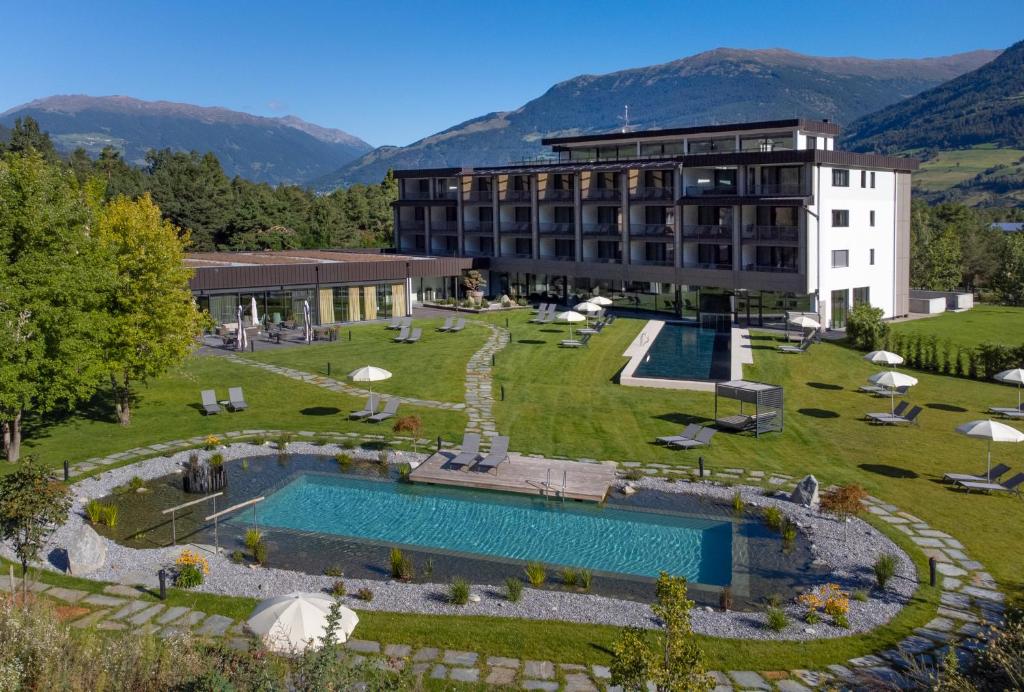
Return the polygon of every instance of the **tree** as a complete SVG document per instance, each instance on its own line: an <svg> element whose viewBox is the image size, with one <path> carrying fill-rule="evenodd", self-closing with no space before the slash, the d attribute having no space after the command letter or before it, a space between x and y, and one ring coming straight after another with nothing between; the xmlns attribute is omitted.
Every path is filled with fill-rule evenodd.
<svg viewBox="0 0 1024 692"><path fill-rule="evenodd" d="M413 441L414 453L417 451L418 439L422 435L423 427L422 419L416 415L411 415L400 417L395 423L393 427L393 432L400 434L407 434L411 436Z"/></svg>
<svg viewBox="0 0 1024 692"><path fill-rule="evenodd" d="M947 226L933 237L925 249L925 273L921 287L928 290L947 291L954 290L962 281L962 256L960 242L956 230L953 226Z"/></svg>
<svg viewBox="0 0 1024 692"><path fill-rule="evenodd" d="M27 574L29 563L38 560L40 551L49 535L60 525L66 521L71 504L70 492L66 485L51 478L45 468L31 456L12 473L0 478L0 536L12 543L17 557L21 564L23 576Z"/></svg>
<svg viewBox="0 0 1024 692"><path fill-rule="evenodd" d="M153 198L164 214L174 225L190 231L193 247L198 250L214 250L225 238L224 233L230 218L233 201L231 183L223 171L217 158L212 154L174 152L166 150L152 151L147 155L149 178L147 182Z"/></svg>
<svg viewBox="0 0 1024 692"><path fill-rule="evenodd" d="M870 351L880 348L887 338L889 327L883 320L884 311L880 308L875 308L866 303L860 303L854 307L848 316L846 332L848 339L853 346L859 350Z"/></svg>
<svg viewBox="0 0 1024 692"><path fill-rule="evenodd" d="M820 503L820 509L835 516L844 523L844 532L848 532L849 519L858 515L864 511L864 500L867 496L867 492L858 485L852 484L828 490L822 497Z"/></svg>
<svg viewBox="0 0 1024 692"><path fill-rule="evenodd" d="M651 607L654 613L663 623L664 631L659 638L660 654L648 646L642 631L634 628L627 628L620 639L613 645L614 656L611 668L612 684L631 690L646 690L646 680L652 680L660 692L695 692L714 689L714 680L707 674L704 654L693 636L690 613L695 603L687 598L687 583L685 578L671 576L662 571L657 582L657 603Z"/></svg>
<svg viewBox="0 0 1024 692"><path fill-rule="evenodd" d="M7 460L16 461L20 455L23 419L26 413L42 414L92 397L105 370L96 334L105 334L106 318L103 301L112 275L95 235L90 233L94 209L99 205L100 191L93 186L80 187L70 171L46 162L37 151L0 158L0 421Z"/></svg>
<svg viewBox="0 0 1024 692"><path fill-rule="evenodd" d="M1006 238L1005 247L1000 267L993 280L992 285L1001 301L1013 305L1019 305L1024 303L1024 233L1015 233Z"/></svg>
<svg viewBox="0 0 1024 692"><path fill-rule="evenodd" d="M113 258L116 279L110 290L107 306L110 318L103 343L104 359L107 365L119 422L124 426L130 423L134 384L159 375L183 361L193 349L204 322L188 287L192 271L184 265L184 248L188 241L188 233L182 233L170 222L161 218L160 211L146 192L137 202L120 196L107 203L100 212L97 224L97 235L103 247Z"/></svg>
<svg viewBox="0 0 1024 692"><path fill-rule="evenodd" d="M35 151L48 162L55 163L60 160L49 134L40 130L38 122L30 116L25 117L16 119L14 127L10 132L7 144L7 151L16 154L24 154Z"/></svg>

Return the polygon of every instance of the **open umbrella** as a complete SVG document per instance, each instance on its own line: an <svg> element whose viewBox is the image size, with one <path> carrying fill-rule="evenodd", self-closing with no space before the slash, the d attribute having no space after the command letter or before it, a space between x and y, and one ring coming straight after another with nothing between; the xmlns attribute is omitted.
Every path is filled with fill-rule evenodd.
<svg viewBox="0 0 1024 692"><path fill-rule="evenodd" d="M250 310L253 327L260 324L258 312L256 297L252 297L250 303Z"/></svg>
<svg viewBox="0 0 1024 692"><path fill-rule="evenodd" d="M240 304L237 308L237 331L236 346L238 351L245 351L247 344L247 336L244 321L244 314L242 306Z"/></svg>
<svg viewBox="0 0 1024 692"><path fill-rule="evenodd" d="M603 296L597 295L589 298L587 302L603 307L605 307L613 304L612 300L608 298Z"/></svg>
<svg viewBox="0 0 1024 692"><path fill-rule="evenodd" d="M579 303L574 306L573 310L586 316L586 318L589 326L589 317L601 311L602 307L588 300L584 302Z"/></svg>
<svg viewBox="0 0 1024 692"><path fill-rule="evenodd" d="M325 594L296 592L262 601L255 609L246 623L248 629L261 638L269 650L281 653L299 652L309 647L318 648L326 632L327 620L335 600ZM340 618L335 626L334 635L338 642L346 642L359 621L356 612L340 606Z"/></svg>
<svg viewBox="0 0 1024 692"><path fill-rule="evenodd" d="M789 323L803 329L816 329L820 328L820 323L813 319L805 315L799 315L789 320Z"/></svg>
<svg viewBox="0 0 1024 692"><path fill-rule="evenodd" d="M304 314L304 337L307 344L312 343L312 335L311 314L308 300L304 300L304 306L303 310Z"/></svg>
<svg viewBox="0 0 1024 692"><path fill-rule="evenodd" d="M873 351L865 355L864 359L872 363L893 366L899 365L904 362L904 358L894 353L882 350Z"/></svg>
<svg viewBox="0 0 1024 692"><path fill-rule="evenodd" d="M573 337L572 324L584 321L587 319L584 315L574 311L565 311L556 315L556 319L569 323L570 329L570 340Z"/></svg>
<svg viewBox="0 0 1024 692"><path fill-rule="evenodd" d="M1021 386L1024 385L1024 369L1016 368L997 373L993 378L1001 382L1018 385L1018 410L1021 410Z"/></svg>
<svg viewBox="0 0 1024 692"><path fill-rule="evenodd" d="M384 369L368 365L349 372L348 378L355 382L364 382L368 383L370 398L371 411L373 410L372 401L372 382L386 380L392 378L392 373Z"/></svg>
<svg viewBox="0 0 1024 692"><path fill-rule="evenodd" d="M894 370L888 370L874 375L869 378L869 382L889 389L891 402L891 413L894 408L894 403L895 389L899 387L909 387L917 384L918 380L913 377Z"/></svg>
<svg viewBox="0 0 1024 692"><path fill-rule="evenodd" d="M1009 442L1018 443L1024 440L1024 433L1005 424L989 420L974 420L956 427L957 432L964 435L988 440L987 465L987 477L990 481L991 461L991 442Z"/></svg>

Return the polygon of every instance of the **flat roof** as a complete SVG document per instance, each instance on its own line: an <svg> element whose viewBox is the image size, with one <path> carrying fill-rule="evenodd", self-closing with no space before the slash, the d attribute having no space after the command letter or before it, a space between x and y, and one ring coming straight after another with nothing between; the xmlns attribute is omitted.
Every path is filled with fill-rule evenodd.
<svg viewBox="0 0 1024 692"><path fill-rule="evenodd" d="M616 132L575 136L544 138L540 141L544 145L560 145L615 140L643 139L652 137L683 136L693 134L711 134L724 132L786 128L794 128L826 135L838 135L839 128L838 124L823 120L812 120L800 118L789 119L695 126L691 127L658 129L627 132Z"/></svg>
<svg viewBox="0 0 1024 692"><path fill-rule="evenodd" d="M185 260L185 265L196 269L211 268L288 265L313 265L317 264L399 262L429 260L429 257L396 254L371 251L364 252L348 250L297 250L271 251L223 251L187 253Z"/></svg>

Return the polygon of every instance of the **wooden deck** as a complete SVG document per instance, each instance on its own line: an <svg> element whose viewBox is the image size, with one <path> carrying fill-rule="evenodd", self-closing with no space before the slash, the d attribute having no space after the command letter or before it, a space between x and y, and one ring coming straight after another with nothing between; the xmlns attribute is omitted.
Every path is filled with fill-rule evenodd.
<svg viewBox="0 0 1024 692"><path fill-rule="evenodd" d="M531 457L510 453L509 460L490 472L444 467L458 452L445 450L434 454L411 472L410 478L412 482L501 491L540 496L561 497L568 499L598 502L603 500L615 479L615 466ZM550 477L550 492L545 488Z"/></svg>

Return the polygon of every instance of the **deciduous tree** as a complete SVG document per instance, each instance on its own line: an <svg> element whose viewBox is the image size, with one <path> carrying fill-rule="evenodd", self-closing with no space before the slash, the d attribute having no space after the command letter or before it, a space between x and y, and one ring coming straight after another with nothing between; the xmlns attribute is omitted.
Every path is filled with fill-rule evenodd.
<svg viewBox="0 0 1024 692"><path fill-rule="evenodd" d="M23 576L27 573L29 563L38 560L40 551L49 535L60 525L66 521L71 502L70 492L66 485L51 478L46 468L30 456L14 472L0 478L0 537L11 542L16 556L21 563Z"/></svg>

